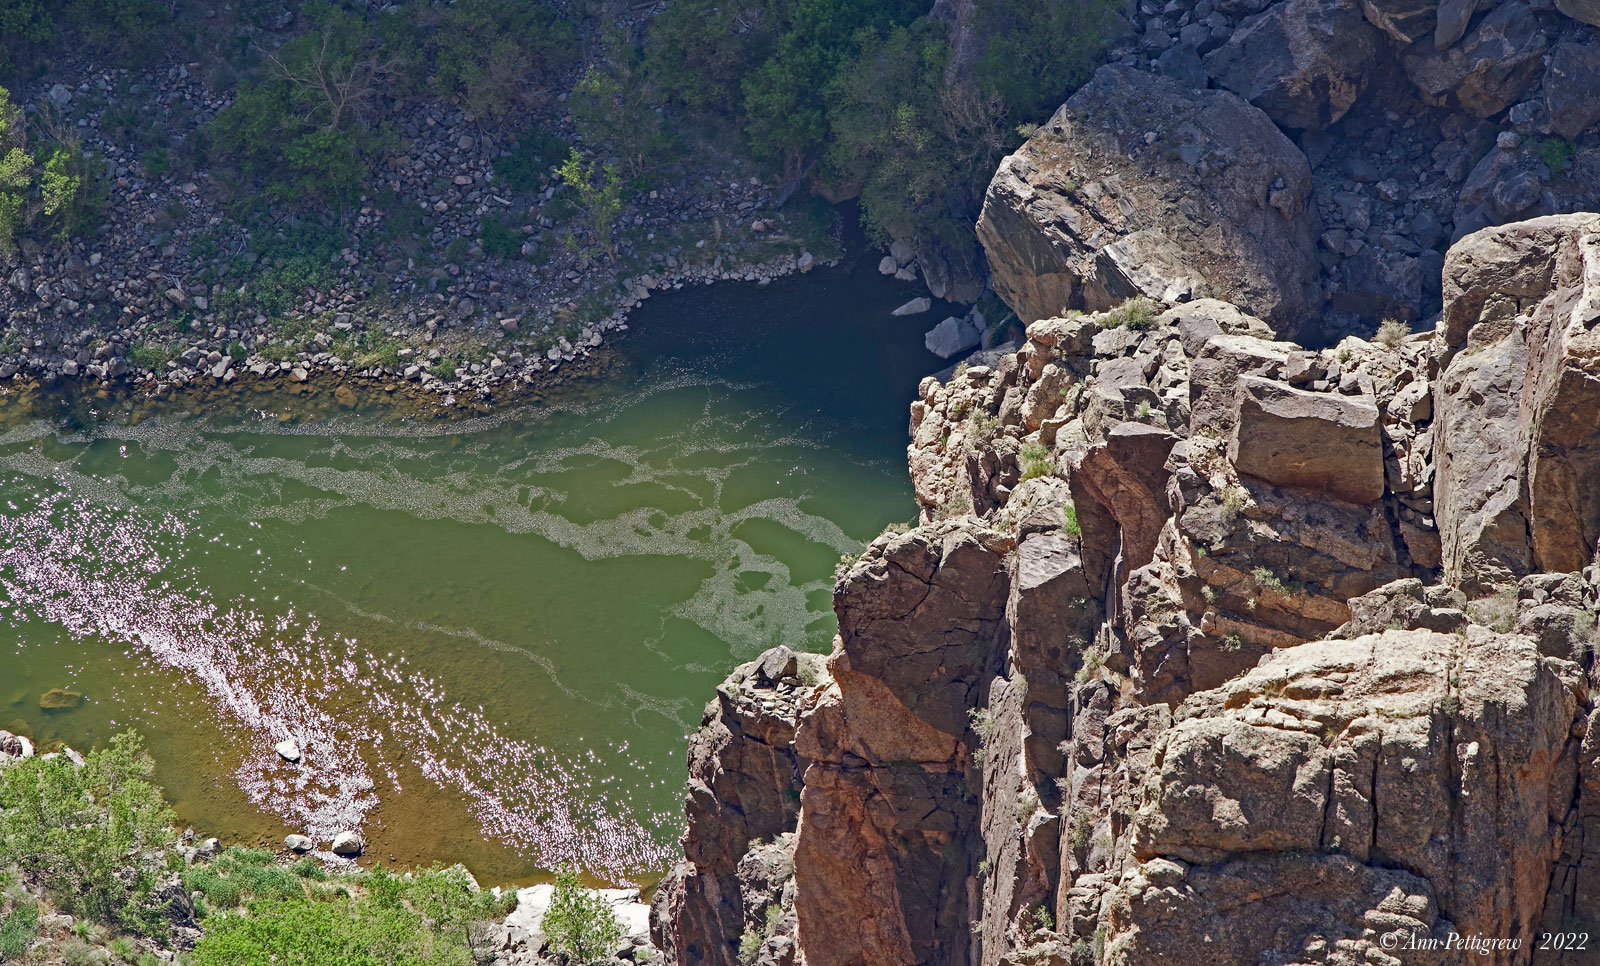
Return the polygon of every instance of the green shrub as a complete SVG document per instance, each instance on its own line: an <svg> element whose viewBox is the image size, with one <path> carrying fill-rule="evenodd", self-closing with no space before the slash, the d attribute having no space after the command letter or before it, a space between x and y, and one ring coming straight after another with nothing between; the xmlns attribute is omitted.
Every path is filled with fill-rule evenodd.
<svg viewBox="0 0 1600 966"><path fill-rule="evenodd" d="M0 961L8 961L20 958L33 941L38 931L40 912L37 903L28 900L16 904L9 913L0 914Z"/></svg>
<svg viewBox="0 0 1600 966"><path fill-rule="evenodd" d="M26 759L0 773L0 863L14 864L41 883L58 904L80 915L130 930L160 932L163 913L152 892L174 838L172 813L159 792L148 780L153 766L137 735L127 731L114 737L108 746L92 751L79 769L64 757Z"/></svg>
<svg viewBox="0 0 1600 966"><path fill-rule="evenodd" d="M1374 335L1373 341L1388 348L1397 348L1411 333L1410 327L1403 322L1393 319L1384 319Z"/></svg>
<svg viewBox="0 0 1600 966"><path fill-rule="evenodd" d="M1030 441L1021 447L1020 456L1022 463L1021 480L1027 480L1051 475L1055 469L1049 449L1037 441Z"/></svg>
<svg viewBox="0 0 1600 966"><path fill-rule="evenodd" d="M603 897L582 887L577 872L571 868L558 870L555 891L549 908L543 917L543 928L553 947L583 963L589 963L609 956L622 937L622 929L616 919L611 902Z"/></svg>
<svg viewBox="0 0 1600 966"><path fill-rule="evenodd" d="M141 157L140 163L146 174L152 177L159 177L168 173L171 169L170 155L165 147L155 146L144 152Z"/></svg>
<svg viewBox="0 0 1600 966"><path fill-rule="evenodd" d="M492 216L484 216L479 223L479 236L485 256L507 259L514 259L521 256L521 238L520 233L508 226L499 218Z"/></svg>
<svg viewBox="0 0 1600 966"><path fill-rule="evenodd" d="M1559 138L1544 138L1535 143L1533 147L1535 156L1555 173L1565 169L1575 156L1576 148L1572 141Z"/></svg>
<svg viewBox="0 0 1600 966"><path fill-rule="evenodd" d="M570 144L536 125L524 133L510 152L497 160L495 166L495 177L511 191L517 193L529 193L540 189L552 170L564 161L572 149Z"/></svg>
<svg viewBox="0 0 1600 966"><path fill-rule="evenodd" d="M191 966L260 966L334 963L355 966L468 966L474 962L471 950L473 932L482 922L505 914L515 902L513 895L501 901L478 889L464 867L430 868L402 878L380 868L326 885L317 884L327 875L303 875L300 862L291 868L276 864L270 853L232 848L211 864L221 879L236 880L245 906L216 912L207 920L206 935L187 963Z"/></svg>
<svg viewBox="0 0 1600 966"><path fill-rule="evenodd" d="M1125 301L1120 305L1104 314L1100 321L1104 328L1117 328L1124 327L1137 331L1146 331L1154 327L1158 306L1154 301L1144 296L1136 296Z"/></svg>
<svg viewBox="0 0 1600 966"><path fill-rule="evenodd" d="M1082 531L1075 506L1071 504L1065 504L1062 509L1063 529L1074 537L1082 537Z"/></svg>

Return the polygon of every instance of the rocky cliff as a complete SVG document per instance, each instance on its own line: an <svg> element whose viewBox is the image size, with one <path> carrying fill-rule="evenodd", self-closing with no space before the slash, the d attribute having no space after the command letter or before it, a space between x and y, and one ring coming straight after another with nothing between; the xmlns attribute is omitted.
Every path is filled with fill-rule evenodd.
<svg viewBox="0 0 1600 966"><path fill-rule="evenodd" d="M1304 349L1237 304L1168 291L1172 304L1133 299L1101 312L1044 312L1014 353L924 384L913 407L909 457L921 524L881 535L835 584L840 634L823 668L777 651L730 677L693 742L685 858L659 892L653 914L657 943L680 963L1048 965L1580 963L1600 938L1600 732L1593 647L1600 610L1600 351L1600 216L1574 213L1484 229L1458 240L1442 263L1442 310L1436 330ZM1588 951L1537 950L1544 932L1589 931ZM1504 943L1469 954L1450 944L1471 936ZM1232 95L1211 94L1211 107L1237 112Z"/></svg>

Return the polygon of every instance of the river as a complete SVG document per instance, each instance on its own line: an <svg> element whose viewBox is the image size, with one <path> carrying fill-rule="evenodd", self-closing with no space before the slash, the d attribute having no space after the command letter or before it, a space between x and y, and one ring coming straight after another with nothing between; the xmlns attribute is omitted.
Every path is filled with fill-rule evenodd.
<svg viewBox="0 0 1600 966"><path fill-rule="evenodd" d="M825 652L836 627L830 605L834 564L914 509L905 469L907 410L919 378L941 365L920 343L937 314L894 320L888 312L917 290L877 275L869 260L759 286L717 285L661 295L636 312L605 378L532 405L450 420L404 415L357 397L296 399L241 392L152 406L84 397L0 411L0 727L84 749L127 727L144 733L181 822L225 842L275 846L292 831L326 842L343 827L362 827L370 859L403 865L462 861L486 883L524 883L569 863L602 880L648 882L665 870L680 831L685 742L725 672L776 643ZM76 708L43 710L40 696L57 687L83 695ZM306 750L300 765L281 760L272 746L289 736Z"/></svg>

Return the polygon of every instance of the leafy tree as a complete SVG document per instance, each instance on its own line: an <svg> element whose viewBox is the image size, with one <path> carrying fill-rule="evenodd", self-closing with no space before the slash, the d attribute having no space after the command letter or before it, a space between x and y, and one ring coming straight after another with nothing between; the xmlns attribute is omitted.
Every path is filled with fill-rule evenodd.
<svg viewBox="0 0 1600 966"><path fill-rule="evenodd" d="M645 171L648 159L665 151L667 141L660 116L653 110L654 88L644 73L638 51L617 32L612 32L605 40L606 60L587 68L573 88L568 105L584 141L592 146L605 149L620 157L631 174L637 176Z"/></svg>
<svg viewBox="0 0 1600 966"><path fill-rule="evenodd" d="M644 71L661 90L664 97L674 105L702 113L721 111L740 103L742 80L771 55L778 36L790 26L793 4L784 0L746 0L737 4L721 0L677 0L651 22L645 50Z"/></svg>
<svg viewBox="0 0 1600 966"><path fill-rule="evenodd" d="M0 0L0 71L7 72L13 69L12 51L28 45L38 45L54 37L54 23L40 0Z"/></svg>
<svg viewBox="0 0 1600 966"><path fill-rule="evenodd" d="M14 250L16 237L25 224L34 159L27 149L25 134L20 122L20 112L11 105L9 92L0 86L0 255L10 255Z"/></svg>
<svg viewBox="0 0 1600 966"><path fill-rule="evenodd" d="M979 88L999 95L1014 119L1043 119L1055 110L1096 69L1118 4L1113 0L980 0L978 11L982 33L989 38L975 72Z"/></svg>
<svg viewBox="0 0 1600 966"><path fill-rule="evenodd" d="M556 886L550 905L542 920L542 927L554 947L583 963L590 963L609 956L621 939L622 931L610 901L597 893L584 889L576 871L567 867L558 871Z"/></svg>
<svg viewBox="0 0 1600 966"><path fill-rule="evenodd" d="M115 736L107 747L92 751L80 768L64 757L26 759L0 772L0 862L14 864L45 887L60 905L88 917L134 931L160 932L163 913L153 894L156 880L175 837L172 812L149 779L153 765L136 733L126 732Z"/></svg>
<svg viewBox="0 0 1600 966"><path fill-rule="evenodd" d="M868 28L857 33L854 56L842 66L829 87L829 123L832 139L824 158L824 173L833 184L859 186L867 225L881 241L915 234L923 225L939 217L944 193L957 183L951 157L957 148L945 139L939 116L939 93L949 52L941 37L923 23L915 31L897 27L884 39Z"/></svg>
<svg viewBox="0 0 1600 966"><path fill-rule="evenodd" d="M215 159L236 165L245 176L263 182L270 197L289 203L350 204L360 195L369 166L389 149L392 138L375 126L377 101L406 62L394 19L380 12L367 16L315 2L306 8L313 29L266 53L267 75L242 85L234 103L217 115L207 132Z"/></svg>
<svg viewBox="0 0 1600 966"><path fill-rule="evenodd" d="M602 169L598 163L585 166L578 152L574 147L558 172L564 184L575 191L589 228L597 244L614 257L617 251L612 235L616 219L620 213L622 184L615 165L607 165Z"/></svg>
<svg viewBox="0 0 1600 966"><path fill-rule="evenodd" d="M415 15L427 31L423 44L433 60L435 90L442 96L459 95L470 110L478 114L501 115L523 101L534 83L548 79L575 62L579 42L573 22L542 0L419 0Z"/></svg>
<svg viewBox="0 0 1600 966"><path fill-rule="evenodd" d="M75 142L55 143L45 149L39 176L42 212L54 236L61 240L85 234L98 224L106 201L107 188L103 168Z"/></svg>

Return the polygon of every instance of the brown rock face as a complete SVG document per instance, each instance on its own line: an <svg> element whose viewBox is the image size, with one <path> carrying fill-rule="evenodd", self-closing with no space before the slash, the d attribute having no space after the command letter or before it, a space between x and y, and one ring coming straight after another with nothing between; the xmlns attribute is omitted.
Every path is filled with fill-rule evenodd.
<svg viewBox="0 0 1600 966"><path fill-rule="evenodd" d="M676 962L732 964L742 944L754 966L1189 966L1196 964L1588 966L1593 951L1533 951L1538 931L1600 931L1600 664L1600 420L1600 214L1546 219L1480 232L1459 243L1446 261L1446 305L1437 332L1312 350L1272 338L1261 321L1219 301L1194 300L1136 320L1116 311L1034 320L1017 352L918 388L908 455L923 526L880 536L835 586L839 639L815 688L785 681L791 658L770 655L731 678L692 745L687 854L656 904L658 942ZM1521 938L1520 950L1425 949L1454 935ZM1423 30L1417 8L1384 2L1394 29Z"/></svg>
<svg viewBox="0 0 1600 966"><path fill-rule="evenodd" d="M1227 91L1191 91L1166 78L1130 68L1102 67L1023 148L1002 163L989 188L978 227L996 289L1025 322L1055 316L1070 308L1104 310L1137 293L1171 302L1206 289L1287 333L1306 321L1319 301L1314 255L1315 215L1307 204L1311 173L1305 158L1262 112ZM1212 159L1225 144L1232 162L1219 168Z"/></svg>
<svg viewBox="0 0 1600 966"><path fill-rule="evenodd" d="M1378 410L1370 400L1329 393L1306 392L1272 380L1246 376L1239 380L1233 431L1227 456L1239 472L1282 486L1313 491L1356 504L1372 503L1384 494L1384 473Z"/></svg>
<svg viewBox="0 0 1600 966"><path fill-rule="evenodd" d="M795 744L812 763L806 772L796 850L798 938L808 966L872 964L962 964L970 961L968 853L977 834L979 803L961 792L971 768L969 713L987 699L987 685L998 666L1008 582L1004 556L1011 546L1001 535L968 525L946 522L878 540L835 588L841 640L830 665L835 684L821 693L804 714Z"/></svg>
<svg viewBox="0 0 1600 966"><path fill-rule="evenodd" d="M1445 265L1446 309L1440 328L1453 355L1442 374L1436 400L1438 469L1435 488L1446 573L1470 589L1511 580L1534 571L1573 572L1592 562L1600 536L1600 424L1592 415L1600 409L1600 339L1593 327L1600 314L1600 215L1556 216L1480 231L1453 247Z"/></svg>
<svg viewBox="0 0 1600 966"><path fill-rule="evenodd" d="M688 826L682 841L684 855L657 894L652 910L652 938L673 962L731 965L739 963L739 939L749 923L740 887L739 865L752 843L771 840L794 829L799 810L800 777L806 764L793 747L799 699L812 689L800 676L802 667L811 681L823 673L817 655L796 655L782 646L735 670L718 690L718 698L707 706L701 727L690 739L687 804Z"/></svg>
<svg viewBox="0 0 1600 966"><path fill-rule="evenodd" d="M1427 631L1392 631L1348 641L1323 641L1284 651L1226 686L1191 697L1157 747L1134 822L1131 852L1140 864L1118 883L1107 946L1109 963L1179 963L1213 927L1226 936L1214 962L1256 963L1261 949L1293 954L1338 947L1355 962L1364 944L1385 948L1380 935L1390 929L1428 933L1443 927L1489 935L1530 935L1541 914L1554 851L1576 787L1576 742L1570 739L1586 691L1573 667L1546 662L1528 640L1472 628L1464 638ZM1274 897L1295 893L1293 884L1333 880L1284 905ZM1408 897L1401 908L1385 907L1395 892Z"/></svg>

